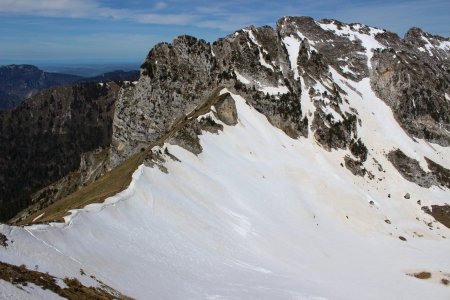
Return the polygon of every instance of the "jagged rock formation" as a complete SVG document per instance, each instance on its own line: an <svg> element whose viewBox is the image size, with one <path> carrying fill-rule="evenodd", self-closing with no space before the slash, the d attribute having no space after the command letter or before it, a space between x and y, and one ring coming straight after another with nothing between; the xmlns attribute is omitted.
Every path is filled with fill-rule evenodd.
<svg viewBox="0 0 450 300"><path fill-rule="evenodd" d="M411 29L403 40L396 36L390 39L385 48L376 51L372 60L372 66L371 83L374 90L392 109L397 119L404 129L414 137L423 138L444 146L450 146L450 140L448 133L450 128L449 109L450 77L449 46L445 47L440 45L450 45L450 41L421 33L416 29ZM439 46L426 45L430 50L426 51L425 48L419 47L425 41L429 41Z"/></svg>
<svg viewBox="0 0 450 300"><path fill-rule="evenodd" d="M274 125L281 128L292 137L307 136L308 124L312 125L317 140L327 149L348 148L357 138L356 126L358 119L352 111L343 112L340 108L346 95L341 95L329 74L329 65L345 77L358 81L370 75L373 88L387 104L391 106L400 124L412 135L445 145L448 143L448 102L444 97L448 92L448 76L445 68L438 68L439 62L422 54L418 60L420 73L412 72L413 66L408 67L408 63L398 64L398 60L390 61L380 57L385 53L398 51L413 55L417 52L411 45L411 34L404 41L388 32L359 24L344 24L334 20L324 20L319 23L308 17L288 17L278 21L276 30L269 27L250 27L211 44L186 36L175 39L173 44L159 44L152 50L143 66L143 75L131 100L126 109L118 109L114 134L118 163L137 150L143 144L154 139L178 117L196 105L205 91L210 90L220 84L234 89L251 101L253 106L266 115ZM301 111L300 100L302 93L314 99L314 106L319 107L308 122L308 115ZM406 85L401 81L387 78L382 64L392 68L409 67L409 71L394 70L388 73L393 76L413 78L415 84ZM412 106L412 98L406 99L407 93L414 94L421 107ZM430 84L430 72L445 76ZM335 120L326 107L331 107L339 116L340 120ZM312 86L323 81L326 90L320 91ZM425 86L431 91L418 94L414 91ZM289 56L288 52L297 50L296 54ZM289 60L296 56L296 63ZM373 48L381 49L373 54ZM430 60L434 69L428 66Z"/></svg>

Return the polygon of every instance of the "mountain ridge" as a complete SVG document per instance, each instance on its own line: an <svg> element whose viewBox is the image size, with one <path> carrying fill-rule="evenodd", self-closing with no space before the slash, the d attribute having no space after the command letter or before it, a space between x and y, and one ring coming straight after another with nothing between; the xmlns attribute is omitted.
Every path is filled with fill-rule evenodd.
<svg viewBox="0 0 450 300"><path fill-rule="evenodd" d="M277 22L279 34L272 28L268 26L240 30L211 44L193 37L183 36L175 38L173 44L161 43L153 47L142 67L142 76L137 84L122 88L116 104L110 153L100 169L106 170L115 167L125 159L138 152L168 128L173 121L192 110L202 96L202 91L207 92L218 83L234 88L240 88L239 92L247 95L255 107L267 116L272 124L283 129L291 137L306 136L314 132L315 137L326 149L354 148L358 140L355 129L358 122L358 115L349 111L338 117L344 122L335 122L331 131L327 124L330 117L321 110L315 110L314 105L309 107L309 113L301 112L307 107L298 100L305 94L304 89L315 84L323 78L336 87L327 73L328 65L334 66L341 76L357 80L370 75L367 65L368 54L381 65L386 62L387 66L407 66L412 59L407 57L402 64L385 58L390 52L385 50L379 53L364 48L356 35L376 29L358 24L347 25L327 19L323 25L308 17L284 18ZM443 124L438 120L446 115L434 112L436 107L428 104L421 108L425 116L434 113L436 121L428 117L422 122L427 126L422 132L416 129L418 123L410 118L416 118L415 108L408 94L404 96L405 79L397 81L397 86L386 87L393 84L392 78L380 80L374 88L382 93L390 89L398 93L399 102L390 96L382 97L393 108L399 123L413 135L420 137L428 135L428 140L448 144L450 140L440 126L448 126L448 118ZM375 36L380 36L383 43L412 51L423 58L433 52L422 52L403 45L400 39L385 31L378 31ZM262 95L260 82L256 81L246 89L246 73L254 72L256 67L260 80L272 86ZM345 104L339 91L327 88L322 93L336 107ZM294 39L292 45L298 47L299 54L287 52L286 43L293 35L303 41L297 45ZM363 168L357 167L364 161L347 159L347 164L357 173L364 173ZM397 103L407 103L411 112L402 119L404 107L395 108ZM441 93L438 103L444 111L448 110L448 103ZM420 87L429 82L419 75L415 85ZM449 77L442 78L441 89L448 87ZM215 58L215 52L221 52L224 57L222 62ZM326 36L333 44L316 41ZM158 71L158 61L160 65L174 69ZM336 34L329 27L339 31L343 28L349 32ZM376 68L370 72L378 77L386 73L375 72ZM356 26L352 38L349 26ZM264 61L271 56L279 62ZM167 91L176 91L171 97L167 98ZM277 87L282 81L285 85L282 91ZM299 67L304 73L299 82L296 78L300 78ZM430 72L436 72L443 67L434 67ZM349 55L353 58L349 61L344 61ZM172 50L171 58L165 56ZM283 101L272 101L281 97ZM297 55L296 62L290 61ZM281 69L274 73L274 67ZM405 87L411 95L411 88ZM340 43L338 51L335 43ZM176 56L181 55L178 63ZM187 56L191 61L184 61ZM425 99L429 96L419 96Z"/></svg>

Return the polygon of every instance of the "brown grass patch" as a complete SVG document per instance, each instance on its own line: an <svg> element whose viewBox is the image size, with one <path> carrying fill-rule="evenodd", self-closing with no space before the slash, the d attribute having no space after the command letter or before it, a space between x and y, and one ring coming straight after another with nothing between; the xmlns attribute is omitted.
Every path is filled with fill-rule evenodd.
<svg viewBox="0 0 450 300"><path fill-rule="evenodd" d="M34 223L46 223L54 221L63 221L63 217L67 215L69 210L82 208L89 204L102 202L107 198L112 196L122 191L128 187L132 179L132 175L142 161L144 156L140 153L133 156L129 159L113 170L107 173L99 179L64 198L56 202L42 210L31 215L19 223L19 225L23 225L33 223L33 219L43 213L45 214Z"/></svg>
<svg viewBox="0 0 450 300"><path fill-rule="evenodd" d="M413 275L414 277L420 279L429 279L431 278L431 274L430 272L422 271L423 272L415 273Z"/></svg>
<svg viewBox="0 0 450 300"><path fill-rule="evenodd" d="M68 286L63 288L56 283L57 278L48 274L30 270L23 265L17 266L2 262L0 262L0 279L9 282L17 287L17 288L22 289L30 283L34 284L45 290L49 290L62 297L68 299L96 299L100 300L119 299L132 299L121 294L108 286L102 285L102 288L96 287L87 287L80 283L79 279L73 278L65 278L64 283Z"/></svg>
<svg viewBox="0 0 450 300"><path fill-rule="evenodd" d="M448 228L450 228L450 205L441 205L443 206L436 205L432 205L431 207L432 209L430 213L436 220Z"/></svg>

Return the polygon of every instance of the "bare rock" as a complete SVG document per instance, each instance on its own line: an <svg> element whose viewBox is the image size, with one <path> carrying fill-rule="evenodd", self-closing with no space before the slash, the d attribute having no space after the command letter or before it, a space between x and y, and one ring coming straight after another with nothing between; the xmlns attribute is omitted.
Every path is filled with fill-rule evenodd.
<svg viewBox="0 0 450 300"><path fill-rule="evenodd" d="M197 119L194 119L186 124L183 128L179 130L175 133L174 137L169 140L169 143L177 145L195 154L196 155L200 154L203 150L198 136L201 132Z"/></svg>
<svg viewBox="0 0 450 300"><path fill-rule="evenodd" d="M218 134L220 132L219 131L223 130L223 125L219 124L213 120L210 116L205 116L207 117L201 117L199 121L199 125L201 129L212 133Z"/></svg>
<svg viewBox="0 0 450 300"><path fill-rule="evenodd" d="M345 162L345 167L352 172L353 175L364 177L367 171L366 170L359 161L357 161L353 159L349 156L345 156L344 160Z"/></svg>
<svg viewBox="0 0 450 300"><path fill-rule="evenodd" d="M236 125L238 116L234 99L232 98L230 94L228 94L222 101L216 104L215 105L216 110L218 119L227 125L232 126Z"/></svg>
<svg viewBox="0 0 450 300"><path fill-rule="evenodd" d="M403 153L400 149L398 149L388 153L388 159L404 178L419 185L419 186L428 188L432 186L437 184L435 177L431 174L424 171L420 166L418 161L409 157Z"/></svg>
<svg viewBox="0 0 450 300"><path fill-rule="evenodd" d="M8 239L4 234L0 232L0 246L3 246L5 248L8 246L8 242L7 244Z"/></svg>
<svg viewBox="0 0 450 300"><path fill-rule="evenodd" d="M431 205L431 210L427 207L426 211L425 209L424 211L434 217L435 221L436 220L448 228L450 228L450 205Z"/></svg>
<svg viewBox="0 0 450 300"><path fill-rule="evenodd" d="M433 175L434 175L436 179L441 185L450 189L450 170L429 159L426 156L425 159L427 161L428 167Z"/></svg>

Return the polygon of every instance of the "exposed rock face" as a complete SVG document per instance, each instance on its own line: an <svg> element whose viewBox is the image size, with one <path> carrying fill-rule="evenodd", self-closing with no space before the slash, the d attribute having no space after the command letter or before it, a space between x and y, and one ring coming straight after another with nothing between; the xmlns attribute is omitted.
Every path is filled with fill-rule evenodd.
<svg viewBox="0 0 450 300"><path fill-rule="evenodd" d="M266 26L258 28L248 27L211 44L185 36L179 37L171 44L158 44L149 54L143 66L142 76L138 84L128 97L121 97L117 104L113 141L113 165L118 164L148 142L154 140L178 118L186 114L196 106L205 94L218 86L223 86L243 96L254 107L268 118L271 123L284 131L293 138L305 136L312 132L316 140L326 149L348 149L356 159L346 159L346 165L361 165L360 175L369 151L358 135L358 128L363 120L359 119L358 112L347 107L346 93L339 88L330 72L330 67L344 77L354 81L370 78L371 85L376 94L391 107L398 122L410 135L446 146L450 141L448 131L449 117L448 62L449 50L448 39L432 36L412 29L403 40L393 33L359 24L345 24L335 20L323 20L318 22L308 17L288 17L278 20L276 29ZM424 182L429 186L435 183L431 177L424 175ZM308 106L301 97L307 98L312 104L308 110L303 109ZM423 45L420 41L425 37L432 46ZM420 43L425 50L415 49Z"/></svg>
<svg viewBox="0 0 450 300"><path fill-rule="evenodd" d="M372 66L371 83L374 90L392 109L398 121L407 132L413 136L446 146L450 145L449 131L450 127L449 103L448 96L450 92L450 64L449 60L450 40L425 34L417 28L413 28L406 35L404 41L397 37L390 40L389 43L382 41L388 45L385 49L376 51L372 59Z"/></svg>
<svg viewBox="0 0 450 300"><path fill-rule="evenodd" d="M448 228L450 228L450 205L445 205L441 206L437 205L432 205L432 210L427 212L435 218L435 219Z"/></svg>
<svg viewBox="0 0 450 300"><path fill-rule="evenodd" d="M119 86L113 83L107 85L91 84L82 84L71 87L61 87L51 90L41 92L12 111L4 111L0 115L0 183L1 220L6 220L12 217L20 210L30 205L31 194L66 176L70 173L79 169L80 164L86 166L82 172L89 172L90 159L84 153L110 145L112 133L112 122L114 111L114 103L116 99ZM67 185L62 185L55 193L70 191ZM85 183L86 179L80 180L83 176L81 172L75 176L81 183ZM100 173L91 172L86 178L97 177Z"/></svg>
<svg viewBox="0 0 450 300"><path fill-rule="evenodd" d="M445 168L444 167L429 159L425 157L426 162L427 160L428 167L433 175L434 175L437 181L444 187L446 187L450 189L450 170Z"/></svg>
<svg viewBox="0 0 450 300"><path fill-rule="evenodd" d="M193 153L197 155L201 153L203 150L198 137L201 133L200 125L198 121L194 119L189 122L181 129L177 132L173 138L168 141L169 143L178 145Z"/></svg>
<svg viewBox="0 0 450 300"><path fill-rule="evenodd" d="M175 39L172 44L159 44L152 49L142 67L142 75L137 86L117 102L113 137L112 166L117 165L150 141L154 141L177 120L191 111L214 89L221 86L237 91L251 100L256 109L265 114L273 124L285 130L295 138L305 132L304 124L308 121L301 122L302 117L299 99L300 95L299 85L290 76L286 81L284 73L288 74L287 55L278 39L276 31L269 27L258 28L250 27L211 44L188 36L182 36ZM237 75L241 78L256 78L253 83L247 84L237 79ZM263 87L268 85L283 92L265 92ZM259 60L271 59L264 67ZM232 123L233 116L224 117Z"/></svg>
<svg viewBox="0 0 450 300"><path fill-rule="evenodd" d="M362 176L362 177L366 174L366 170L363 168L361 163L353 159L348 156L345 156L344 160L345 164L345 166L348 170L352 172L353 175Z"/></svg>
<svg viewBox="0 0 450 300"><path fill-rule="evenodd" d="M277 23L277 27L280 35L285 43L289 37L297 37L304 41L304 45L300 49L298 64L299 72L317 79L321 73L328 73L328 65L332 66L339 72L352 79L359 80L368 76L367 58L364 54L365 50L360 40L354 39L352 40L345 36L339 35L332 31L324 29L334 29L338 31L343 30L343 27L348 27L353 30L364 33L370 32L371 28L360 24L351 24L347 25L335 20L321 20L320 24L310 17L287 17L280 19ZM305 52L306 49L311 50L311 55L309 59L316 62L313 64L305 62L303 58L308 56Z"/></svg>
<svg viewBox="0 0 450 300"><path fill-rule="evenodd" d="M216 109L219 120L220 120L227 125L236 125L237 123L237 113L235 103L233 99L229 94L226 98L219 103L215 105L215 109Z"/></svg>
<svg viewBox="0 0 450 300"><path fill-rule="evenodd" d="M390 161L404 178L419 185L420 186L428 188L434 185L450 188L450 170L449 170L427 158L425 159L431 172L427 172L422 169L418 161L405 155L401 150L397 149L398 150L392 151L388 154L388 158Z"/></svg>
<svg viewBox="0 0 450 300"><path fill-rule="evenodd" d="M404 41L405 43L414 47L419 51L424 54L432 57L437 57L439 61L443 62L448 65L450 59L448 55L450 38L447 38L435 35L430 34L425 32L419 28L413 27L405 34Z"/></svg>
<svg viewBox="0 0 450 300"><path fill-rule="evenodd" d="M433 177L430 173L425 172L421 167L418 161L409 157L404 154L401 150L397 149L398 150L393 151L388 154L388 157L390 161L396 168L404 178L408 180L416 183L421 186L429 188L432 185L436 183Z"/></svg>
<svg viewBox="0 0 450 300"><path fill-rule="evenodd" d="M193 110L217 85L217 79L219 70L214 64L215 60L212 54L211 46L204 41L187 36L183 36L174 40L173 45L164 43L156 45L149 53L146 61L142 66L142 75L136 87L121 91L121 95L116 104L116 113L114 119L113 144L111 159L111 166L116 166L125 159L147 145L149 141L154 141L168 129L177 120ZM232 75L225 73L227 77Z"/></svg>
<svg viewBox="0 0 450 300"><path fill-rule="evenodd" d="M60 134L77 145L82 141L84 146L71 147L78 150L62 150L58 161L70 156L62 170L50 172L47 181L38 180L28 192L38 192L32 197L46 199L46 194L62 195L61 188L70 191L102 175L107 169L114 168L134 154L138 153L165 135L170 128L198 107L212 92L220 87L240 95L275 126L279 128L292 138L311 137L327 151L341 150L346 152L345 164L354 175L373 177L365 168L370 151L358 132L364 122L356 109L350 106L348 88L344 92L343 84L365 98L364 91L355 90L352 84L370 81L372 89L392 110L396 119L409 135L445 146L450 146L449 40L413 29L402 39L393 33L359 24L345 24L335 20L315 21L308 17L286 17L279 20L275 29L267 26L245 28L211 44L189 36L179 36L171 43L159 43L149 53L141 68L141 75L137 83L125 84L120 88L110 83L106 91L90 91L86 97L70 88L66 95L74 104L61 106L59 113L48 119L57 123L61 115L65 121L56 127L47 123L40 129ZM412 161L394 153L389 157L402 175L424 187L435 185L446 186L447 173L429 162L431 173L427 173ZM203 129L216 133L223 128L211 119L204 117L190 122L167 140L198 154L203 150L197 139ZM227 98L215 106L217 118L227 125L235 125L238 117L233 102ZM83 122L81 138L65 135L66 127L75 116ZM2 134L13 140L6 128L21 127L9 118L2 117ZM0 178L10 186L19 185L19 179L12 182L8 175ZM21 135L22 140L47 140L33 135ZM9 174L12 163L8 162L2 174ZM24 106L13 113L26 116ZM40 105L35 112L46 111L46 105ZM85 142L92 135L96 135L95 142ZM79 116L80 111L87 111L87 115ZM26 103L41 103L35 99ZM52 191L46 186L53 182ZM383 167L377 163L381 172Z"/></svg>
<svg viewBox="0 0 450 300"><path fill-rule="evenodd" d="M1 246L5 248L8 246L8 238L2 233L0 233L0 246Z"/></svg>
<svg viewBox="0 0 450 300"><path fill-rule="evenodd" d="M450 145L449 131L450 67L449 63L450 39L431 35L413 27L406 35L404 41L392 33L358 24L344 24L335 20L324 20L317 22L307 17L282 18L278 23L278 30L282 36L303 38L299 53L298 69L306 82L322 77L328 72L328 66L332 67L342 75L353 80L358 81L370 75L372 87L379 97L391 107L397 119L404 129L413 136L425 139L446 146ZM379 44L374 46L380 50L372 54L362 42L361 35L373 36ZM311 65L305 58L316 63ZM309 56L304 53L311 49ZM366 60L370 60L369 66Z"/></svg>

